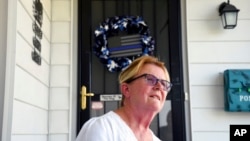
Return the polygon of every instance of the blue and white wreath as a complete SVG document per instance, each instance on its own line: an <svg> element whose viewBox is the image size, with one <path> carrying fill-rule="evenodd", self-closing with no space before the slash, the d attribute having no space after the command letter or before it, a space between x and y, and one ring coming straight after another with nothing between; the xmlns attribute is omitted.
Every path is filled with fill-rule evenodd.
<svg viewBox="0 0 250 141"><path fill-rule="evenodd" d="M100 60L107 68L110 72L118 72L125 69L133 60L141 56L146 55L153 55L155 46L154 43L155 43L153 39L149 34L149 28L140 16L114 16L116 17L107 18L104 22L100 23L100 26L95 30L94 35L95 42L94 51L95 54ZM117 36L120 32L124 32L129 35L132 34L137 34L141 35L139 36L141 43L140 42L141 49L141 53L136 55L128 56L116 57L112 57L112 53L109 48L107 39L110 37Z"/></svg>

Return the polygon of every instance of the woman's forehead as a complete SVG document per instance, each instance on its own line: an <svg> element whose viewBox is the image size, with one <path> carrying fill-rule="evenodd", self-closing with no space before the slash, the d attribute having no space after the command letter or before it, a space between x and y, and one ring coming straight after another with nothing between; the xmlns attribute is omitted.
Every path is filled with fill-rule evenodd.
<svg viewBox="0 0 250 141"><path fill-rule="evenodd" d="M145 66L144 64L138 73L138 75L141 74L147 73L155 75L158 79L159 78L169 80L169 77L167 73L166 75L167 71L166 73L165 70L161 67L154 64L145 64Z"/></svg>

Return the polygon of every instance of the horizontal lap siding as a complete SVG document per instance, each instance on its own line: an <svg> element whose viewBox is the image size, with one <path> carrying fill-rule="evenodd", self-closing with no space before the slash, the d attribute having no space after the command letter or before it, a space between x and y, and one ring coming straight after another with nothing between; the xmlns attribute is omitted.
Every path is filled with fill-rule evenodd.
<svg viewBox="0 0 250 141"><path fill-rule="evenodd" d="M216 131L215 132L211 131L213 132L209 131L205 131L207 132L193 132L193 141L202 141L200 140L205 141L229 141L229 136L228 131L224 132L220 132Z"/></svg>
<svg viewBox="0 0 250 141"><path fill-rule="evenodd" d="M237 63L235 64L244 63L249 63L250 61L249 52L250 42L248 41L244 41L240 42L234 41L226 42L220 41L216 42L216 41L211 42L205 41L207 42L190 42L189 45L189 59L192 64L204 63L209 64L209 63L213 64L216 63L221 64L225 63L225 64L229 63L232 64Z"/></svg>
<svg viewBox="0 0 250 141"><path fill-rule="evenodd" d="M45 110L48 110L48 106L49 88L45 85L29 74L25 71L18 67L17 66L16 70L15 93L15 97L14 95L15 100L21 101L27 104L35 106Z"/></svg>
<svg viewBox="0 0 250 141"><path fill-rule="evenodd" d="M246 0L232 0L229 2L240 9L238 24L235 29L227 30L223 29L218 11L219 6L223 1L214 0L210 1L204 0L187 0L187 50L188 70L190 101L191 120L190 118L191 125L192 141L201 141L199 140L208 141L212 140L214 141L229 140L229 124L250 124L250 113L240 113L224 112L224 97L223 74L224 70L229 69L250 69L250 59L249 55L250 49L250 35L249 37L250 29L249 27L250 23L250 8L249 10L250 1Z"/></svg>
<svg viewBox="0 0 250 141"><path fill-rule="evenodd" d="M46 141L47 139L47 135L46 134L44 135L31 135L33 136L29 135L24 135L16 134L18 135L14 135L13 134L12 139L11 141Z"/></svg>
<svg viewBox="0 0 250 141"><path fill-rule="evenodd" d="M13 134L20 134L27 135L27 134L31 136L34 135L46 135L48 132L47 128L48 118L48 113L46 109L42 109L42 108L31 105L24 102L23 101L15 100L14 102L13 121L13 126L12 128Z"/></svg>
<svg viewBox="0 0 250 141"><path fill-rule="evenodd" d="M41 41L41 65L36 64L32 59L31 54L34 49L32 38L36 35L35 34L32 29L32 25L34 20L33 13L33 1L19 0L17 3L17 23L16 46L16 64L15 73L14 96L13 112L12 131L12 141L29 141L33 140L42 141L47 141L48 137L49 109L49 97L50 58L50 7L50 0L42 0L41 3L46 5L43 5L43 22L42 29L43 35Z"/></svg>
<svg viewBox="0 0 250 141"><path fill-rule="evenodd" d="M192 89L190 97L191 101L191 105L193 109L198 108L223 108L224 104L223 100L224 100L223 94L223 90L222 86L192 86Z"/></svg>
<svg viewBox="0 0 250 141"><path fill-rule="evenodd" d="M72 1L70 0L53 0L51 4L52 4L52 13L51 36L51 67L50 74L51 72L50 83L50 100L49 131L49 141L69 141L71 137L71 128L72 124L71 123L72 119L71 114L72 110L70 105L71 105L71 84L71 68L71 59L73 56L71 55L72 45L71 41L72 31L71 32L72 25L71 21ZM76 135L72 135L73 137Z"/></svg>
<svg viewBox="0 0 250 141"><path fill-rule="evenodd" d="M221 131L219 132L225 131L229 132L229 125L232 124L249 124L249 113L244 112L240 113L234 112L224 112L222 108L201 108L197 109L195 107L191 113L197 116L193 117L193 131L196 132L201 131L203 132L208 131L212 132ZM200 122L203 121L202 123Z"/></svg>
<svg viewBox="0 0 250 141"><path fill-rule="evenodd" d="M188 35L189 37L189 41L194 42L205 42L207 41L212 42L221 41L225 42L238 41L236 42L245 41L249 41L250 39L249 33L250 31L249 24L250 26L250 20L239 20L236 28L234 29L226 29L228 30L223 29L220 19L216 20L193 20L189 22L189 28L193 30L190 30Z"/></svg>
<svg viewBox="0 0 250 141"><path fill-rule="evenodd" d="M33 50L31 46L22 38L18 35L17 36L17 45L16 52L17 50L16 59L17 66L28 72L31 75L37 79L42 83L48 87L49 85L49 64L42 59L41 64L41 66L37 64L33 61L31 57L31 53ZM42 47L42 52L43 50L43 45ZM32 40L32 37L29 39Z"/></svg>

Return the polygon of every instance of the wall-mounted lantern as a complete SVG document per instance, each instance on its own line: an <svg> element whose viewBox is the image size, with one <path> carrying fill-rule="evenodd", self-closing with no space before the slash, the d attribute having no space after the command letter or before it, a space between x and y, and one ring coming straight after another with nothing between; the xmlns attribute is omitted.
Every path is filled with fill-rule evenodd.
<svg viewBox="0 0 250 141"><path fill-rule="evenodd" d="M233 5L231 5L229 0L227 1L229 2L223 2L219 7L219 14L221 17L222 22L224 29L231 29L235 28L237 24L237 20L239 9L238 9Z"/></svg>

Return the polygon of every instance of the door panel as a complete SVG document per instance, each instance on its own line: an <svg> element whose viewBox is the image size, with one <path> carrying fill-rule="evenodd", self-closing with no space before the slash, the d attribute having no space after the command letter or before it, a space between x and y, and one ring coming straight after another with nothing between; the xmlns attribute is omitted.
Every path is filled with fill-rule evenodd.
<svg viewBox="0 0 250 141"><path fill-rule="evenodd" d="M107 69L93 53L94 38L94 31L99 25L102 22L107 18L117 16L127 15L134 16L141 16L148 26L149 26L150 34L156 41L154 54L161 60L165 62L167 68L169 69L171 78L174 80L173 83L182 86L181 79L172 78L172 71L176 71L171 68L171 64L175 64L175 69L181 70L181 61L174 62L171 55L180 59L181 52L179 50L179 46L175 46L171 47L170 39L174 39L168 35L172 35L170 32L169 12L169 7L174 0L78 0L79 9L79 21L78 30L79 28L78 41L79 45L78 52L78 90L84 84L87 88L87 92L95 93L95 97L87 97L87 107L84 111L79 108L78 107L77 128L78 133L81 127L89 118L102 115L119 107L121 101L100 101L100 95L111 94L113 95L120 94L118 80L118 76L119 72L109 72ZM181 92L173 90L168 96L165 106L162 112L155 117L150 127L156 135L164 141L165 139L165 135L176 136L181 133L185 136L185 129L178 130L179 128L183 128L183 126L175 127L176 134L172 132L172 127L175 123L185 123L185 120L181 119L183 121L175 121L171 118L167 120L168 114L171 110L176 114L171 116L183 116L184 110L183 106L175 106L174 112L172 108L172 93L180 92L176 95L181 95ZM176 105L183 105L184 101L175 97ZM177 141L183 141L185 137L180 138L176 137ZM81 103L79 94L77 105L80 105ZM181 74L175 73L176 77L180 78ZM171 54L173 48L176 52L175 54ZM174 12L178 10L178 9L171 11ZM180 68L176 68L178 64ZM178 111L182 111L183 113L179 113ZM176 20L177 24L180 21ZM166 125L169 128L165 128Z"/></svg>

